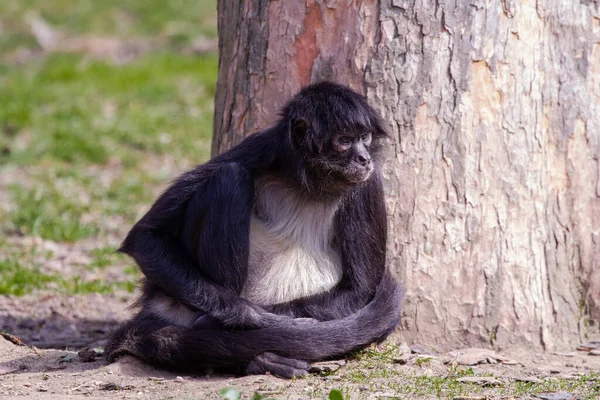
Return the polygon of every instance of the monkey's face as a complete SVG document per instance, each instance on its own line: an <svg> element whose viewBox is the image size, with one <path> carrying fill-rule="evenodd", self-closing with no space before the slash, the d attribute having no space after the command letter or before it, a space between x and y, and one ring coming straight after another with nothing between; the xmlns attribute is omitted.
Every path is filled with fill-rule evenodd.
<svg viewBox="0 0 600 400"><path fill-rule="evenodd" d="M372 139L371 132L341 132L333 135L328 147L325 151L323 167L329 171L330 176L336 179L353 185L361 183L367 180L373 172L374 167L370 151Z"/></svg>
<svg viewBox="0 0 600 400"><path fill-rule="evenodd" d="M320 191L338 195L349 188L360 184L368 180L375 168L374 161L378 152L379 145L377 132L374 137L371 128L358 125L353 128L344 127L342 123L325 123L321 121L315 121L309 123L302 119L295 119L292 124L290 140L292 148L294 148L306 167L308 183Z"/></svg>

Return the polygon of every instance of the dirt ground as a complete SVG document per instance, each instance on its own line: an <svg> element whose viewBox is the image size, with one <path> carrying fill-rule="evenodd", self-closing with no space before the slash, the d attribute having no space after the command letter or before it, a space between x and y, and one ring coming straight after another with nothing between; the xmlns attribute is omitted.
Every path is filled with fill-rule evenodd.
<svg viewBox="0 0 600 400"><path fill-rule="evenodd" d="M0 297L0 330L19 337L28 345L18 345L0 336L0 398L47 399L84 398L122 399L133 398L156 399L219 399L221 388L232 386L241 391L243 398L252 398L254 391L276 399L326 398L331 389L340 389L347 398L451 398L455 399L516 398L531 398L535 392L535 385L546 384L549 391L560 392L564 387L576 398L590 398L599 384L600 358L581 351L554 354L513 351L499 355L490 351L471 350L469 354L455 353L429 356L408 351L409 355L386 357L377 352L375 357L325 365L321 370L334 372L315 374L303 379L285 380L270 376L255 376L241 377L209 375L204 370L194 377L155 369L132 358L124 358L110 366L99 356L93 361L81 359L77 351L83 348L102 348L110 331L131 313L127 308L135 296L126 294L69 296L61 295L31 295L23 297ZM466 377L455 379L448 385L447 378L458 371ZM483 359L484 364L466 366ZM570 398L560 394L555 399Z"/></svg>

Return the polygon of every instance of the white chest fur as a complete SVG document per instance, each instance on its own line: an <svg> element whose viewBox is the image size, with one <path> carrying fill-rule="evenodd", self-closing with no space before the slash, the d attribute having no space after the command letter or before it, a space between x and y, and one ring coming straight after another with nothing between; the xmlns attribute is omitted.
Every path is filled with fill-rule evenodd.
<svg viewBox="0 0 600 400"><path fill-rule="evenodd" d="M250 253L247 279L241 296L261 305L275 304L326 291L334 287L342 278L342 271L339 253L332 245L333 229L333 219L337 205L332 203L301 200L288 188L276 181L258 180L255 201L256 215L252 217L250 236Z"/></svg>

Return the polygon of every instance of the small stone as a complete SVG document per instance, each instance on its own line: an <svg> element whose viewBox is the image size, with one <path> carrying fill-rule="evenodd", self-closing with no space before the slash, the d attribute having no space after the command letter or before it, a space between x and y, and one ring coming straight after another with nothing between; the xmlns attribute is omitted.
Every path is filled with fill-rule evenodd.
<svg viewBox="0 0 600 400"><path fill-rule="evenodd" d="M588 354L588 355L593 356L600 356L600 349L594 349L596 350L591 350Z"/></svg>
<svg viewBox="0 0 600 400"><path fill-rule="evenodd" d="M499 384L500 384L500 382L497 378L493 377L485 377L469 376L467 377L462 377L457 379L457 382L477 384L483 386L495 386Z"/></svg>
<svg viewBox="0 0 600 400"><path fill-rule="evenodd" d="M403 342L399 345L398 346L398 350L401 354L406 356L411 354L411 350L409 346L404 342Z"/></svg>
<svg viewBox="0 0 600 400"><path fill-rule="evenodd" d="M396 357L392 358L392 361L393 363L403 365L407 363L409 359L409 357L405 356L399 356L401 357Z"/></svg>
<svg viewBox="0 0 600 400"><path fill-rule="evenodd" d="M397 398L397 397L396 393L392 392L374 392L370 398L378 399L385 398Z"/></svg>
<svg viewBox="0 0 600 400"><path fill-rule="evenodd" d="M19 346L25 346L25 343L19 338L15 336L5 332L0 332L0 336L12 343Z"/></svg>
<svg viewBox="0 0 600 400"><path fill-rule="evenodd" d="M451 361L453 361L460 365L464 365L471 366L484 363L489 363L489 360L492 359L500 363L508 365L515 365L517 363L491 350L479 348L468 348L461 350L453 351L447 354L454 359Z"/></svg>
<svg viewBox="0 0 600 400"><path fill-rule="evenodd" d="M309 370L310 373L330 373L334 372L338 370L346 364L345 360L336 360L334 361L329 361L316 363L312 364Z"/></svg>
<svg viewBox="0 0 600 400"><path fill-rule="evenodd" d="M534 396L537 397L543 400L570 400L574 399L574 397L571 393L565 392L557 392L553 393L548 393L538 394Z"/></svg>
<svg viewBox="0 0 600 400"><path fill-rule="evenodd" d="M177 376L174 380L175 382L179 382L180 383L185 382L185 379L183 377L179 376Z"/></svg>
<svg viewBox="0 0 600 400"><path fill-rule="evenodd" d="M581 344L577 349L577 350L582 351L588 351L596 349L600 349L600 341L591 341L585 344Z"/></svg>
<svg viewBox="0 0 600 400"><path fill-rule="evenodd" d="M454 359L451 357L446 356L442 356L439 358L439 362L443 364L454 364Z"/></svg>
<svg viewBox="0 0 600 400"><path fill-rule="evenodd" d="M99 355L100 357L100 354L93 350L87 349L85 349L78 352L78 356L81 362L94 362Z"/></svg>
<svg viewBox="0 0 600 400"><path fill-rule="evenodd" d="M413 344L415 345L410 346L410 351L411 349L412 354L431 354L419 345L417 344Z"/></svg>
<svg viewBox="0 0 600 400"><path fill-rule="evenodd" d="M574 352L555 352L551 354L553 354L558 356L567 357L573 357L577 354Z"/></svg>
<svg viewBox="0 0 600 400"><path fill-rule="evenodd" d="M522 382L536 384L540 382L541 381L537 378L533 377L515 377L514 380L518 382Z"/></svg>
<svg viewBox="0 0 600 400"><path fill-rule="evenodd" d="M99 388L99 390L106 391L130 390L134 389L134 385L119 385L113 382L111 382L103 383L97 382L100 383Z"/></svg>
<svg viewBox="0 0 600 400"><path fill-rule="evenodd" d="M456 397L453 397L453 400L486 400L489 398L486 396L460 396Z"/></svg>

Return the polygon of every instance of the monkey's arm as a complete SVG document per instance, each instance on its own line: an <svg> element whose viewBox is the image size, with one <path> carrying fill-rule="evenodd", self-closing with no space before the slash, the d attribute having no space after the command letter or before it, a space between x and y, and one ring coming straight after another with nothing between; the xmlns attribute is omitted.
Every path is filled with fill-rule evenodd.
<svg viewBox="0 0 600 400"><path fill-rule="evenodd" d="M249 246L250 215L253 199L253 181L245 169L232 162L190 172L181 178L158 199L151 209L134 227L125 239L121 250L134 258L149 281L190 308L205 311L228 327L249 328L266 326L278 321L283 317L268 313L260 307L238 296L246 275Z"/></svg>
<svg viewBox="0 0 600 400"><path fill-rule="evenodd" d="M385 265L386 256L387 220L382 183L379 174L374 174L364 185L351 191L344 199L338 213L336 230L342 258L343 277L340 283L331 291L267 307L268 310L277 314L326 320L339 319L355 312L367 304L372 298L379 283L386 272Z"/></svg>

